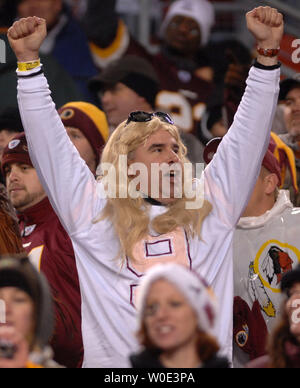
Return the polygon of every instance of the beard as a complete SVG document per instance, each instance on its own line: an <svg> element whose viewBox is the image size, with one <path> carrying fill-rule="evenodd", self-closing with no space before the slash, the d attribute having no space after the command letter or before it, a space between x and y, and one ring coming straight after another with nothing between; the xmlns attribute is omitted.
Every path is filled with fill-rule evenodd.
<svg viewBox="0 0 300 388"><path fill-rule="evenodd" d="M10 194L10 198L11 202L15 209L19 212L21 212L31 207L39 202L46 196L44 192L29 193L25 190L20 190L22 191L17 192L17 194Z"/></svg>

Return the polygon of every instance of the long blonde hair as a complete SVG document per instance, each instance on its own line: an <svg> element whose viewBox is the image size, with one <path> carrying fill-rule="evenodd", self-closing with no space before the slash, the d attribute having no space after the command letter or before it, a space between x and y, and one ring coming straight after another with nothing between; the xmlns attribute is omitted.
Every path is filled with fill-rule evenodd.
<svg viewBox="0 0 300 388"><path fill-rule="evenodd" d="M181 140L178 130L176 126L163 122L158 117L153 117L151 121L145 122L130 122L127 126L125 122L121 123L112 134L103 151L101 160L101 164L108 163L113 166L116 172L117 198L108 198L107 203L102 212L95 222L105 219L109 219L112 223L119 238L121 247L122 254L129 257L134 260L133 251L134 245L147 236L149 232L150 221L147 209L150 206L141 197L134 199L127 195L127 198L120 198L119 194L119 178L124 172L119 170L119 155L127 155L129 161L133 156L135 151L140 145L145 144L148 138L157 131L161 129L168 131L175 139L179 146L178 156L181 162L185 163L189 162L186 156L187 150ZM151 223L151 227L157 234L166 234L179 227L183 227L189 237L200 236L202 223L205 217L210 213L212 206L208 201L204 201L202 208L195 211L187 209L186 202L192 200L186 198L183 193L183 197L168 205L168 210L163 214L155 218ZM130 182L130 176L125 178Z"/></svg>

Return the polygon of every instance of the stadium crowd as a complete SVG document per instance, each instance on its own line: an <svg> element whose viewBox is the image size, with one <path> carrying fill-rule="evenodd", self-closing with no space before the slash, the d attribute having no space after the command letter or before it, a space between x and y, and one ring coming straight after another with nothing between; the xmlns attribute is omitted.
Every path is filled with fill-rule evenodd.
<svg viewBox="0 0 300 388"><path fill-rule="evenodd" d="M156 35L157 49L155 53L138 41L117 11L116 0L0 0L0 40L6 44L5 62L0 64L0 368L300 368L300 245L299 241L300 209L300 73L288 78L281 74L280 49L285 31L284 15L271 6L261 6L245 11L245 23L255 46L252 51L237 39L212 40L217 17L212 0L166 0L162 23Z"/></svg>

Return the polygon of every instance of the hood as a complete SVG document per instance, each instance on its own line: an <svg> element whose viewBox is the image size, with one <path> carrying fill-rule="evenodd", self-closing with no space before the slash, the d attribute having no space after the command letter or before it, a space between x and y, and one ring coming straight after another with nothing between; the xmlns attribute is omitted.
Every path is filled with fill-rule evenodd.
<svg viewBox="0 0 300 388"><path fill-rule="evenodd" d="M289 208L293 208L293 204L290 200L289 190L280 190L277 200L272 209L269 210L262 215L257 217L241 217L237 225L237 228L244 229L252 229L264 226L270 219L277 215L281 214L285 209Z"/></svg>

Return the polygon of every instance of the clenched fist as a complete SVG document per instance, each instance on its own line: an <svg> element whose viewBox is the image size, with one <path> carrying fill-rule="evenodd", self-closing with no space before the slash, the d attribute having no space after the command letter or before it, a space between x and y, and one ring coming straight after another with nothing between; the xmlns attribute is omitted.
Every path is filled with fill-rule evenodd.
<svg viewBox="0 0 300 388"><path fill-rule="evenodd" d="M36 60L39 58L39 49L47 34L46 21L43 19L33 16L35 17L30 17L21 19L17 21L9 28L8 33L8 37L10 45L16 56L19 62L26 62Z"/></svg>
<svg viewBox="0 0 300 388"><path fill-rule="evenodd" d="M248 30L253 34L256 40L259 47L266 49L274 48L275 49L279 47L284 32L284 28L283 15L273 8L269 7L258 7L247 13L246 16Z"/></svg>

